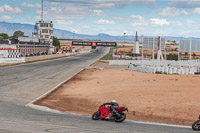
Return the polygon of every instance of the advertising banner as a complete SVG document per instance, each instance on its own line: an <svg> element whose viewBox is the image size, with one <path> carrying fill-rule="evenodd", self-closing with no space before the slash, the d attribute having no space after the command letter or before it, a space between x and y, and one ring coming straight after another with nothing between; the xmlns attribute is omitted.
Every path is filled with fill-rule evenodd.
<svg viewBox="0 0 200 133"><path fill-rule="evenodd" d="M115 42L82 42L74 41L73 40L72 45L77 46L94 46L92 47L98 46L102 46L113 47L117 45L117 43Z"/></svg>
<svg viewBox="0 0 200 133"><path fill-rule="evenodd" d="M115 42L96 42L96 45L99 46L105 46L112 47L117 45L117 43Z"/></svg>
<svg viewBox="0 0 200 133"><path fill-rule="evenodd" d="M72 45L77 46L92 46L92 42L80 42L74 41L73 40Z"/></svg>
<svg viewBox="0 0 200 133"><path fill-rule="evenodd" d="M148 50L153 50L151 49L158 50L158 38L154 38L147 37L143 38L143 49ZM161 43L160 41L161 45L161 50L165 50L165 38L161 38Z"/></svg>
<svg viewBox="0 0 200 133"><path fill-rule="evenodd" d="M0 50L0 58L4 58L8 57L9 53L8 54L8 50Z"/></svg>

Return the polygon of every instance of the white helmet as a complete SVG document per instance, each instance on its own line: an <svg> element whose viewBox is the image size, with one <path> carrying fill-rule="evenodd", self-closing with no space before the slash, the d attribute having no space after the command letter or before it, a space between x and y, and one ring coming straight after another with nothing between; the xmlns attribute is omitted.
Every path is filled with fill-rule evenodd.
<svg viewBox="0 0 200 133"><path fill-rule="evenodd" d="M114 100L111 100L112 103L118 103Z"/></svg>

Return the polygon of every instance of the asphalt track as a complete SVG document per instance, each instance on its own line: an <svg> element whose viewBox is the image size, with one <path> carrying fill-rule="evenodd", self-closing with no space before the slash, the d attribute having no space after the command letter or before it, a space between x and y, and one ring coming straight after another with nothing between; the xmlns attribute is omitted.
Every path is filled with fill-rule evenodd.
<svg viewBox="0 0 200 133"><path fill-rule="evenodd" d="M126 121L122 123L118 123L107 121L101 121L103 120L95 121L91 120L91 118L87 116L81 116L69 114L65 113L65 114L52 113L43 111L36 110L25 106L30 102L50 90L64 80L69 78L86 67L90 64L95 61L101 57L106 53L104 48L103 48L97 52L81 55L48 61L34 63L23 65L4 68L0 68L0 133L75 133L79 132L84 133L147 133L187 133L194 132L189 128L185 128L162 126L155 125L134 123L130 121Z"/></svg>

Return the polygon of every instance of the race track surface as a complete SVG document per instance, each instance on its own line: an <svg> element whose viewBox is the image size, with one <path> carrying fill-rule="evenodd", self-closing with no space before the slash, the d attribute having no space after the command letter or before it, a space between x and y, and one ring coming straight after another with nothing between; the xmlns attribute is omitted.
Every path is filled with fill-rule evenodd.
<svg viewBox="0 0 200 133"><path fill-rule="evenodd" d="M95 132L104 133L170 133L188 133L193 132L191 129L187 128L169 127L144 124L138 124L128 121L121 123L117 123L109 121L101 121L103 120L95 121L91 120L91 118L87 116L80 116L69 114L59 114L46 112L33 109L25 106L32 101L53 88L63 81L69 78L106 54L105 48L102 48L97 52L59 59L34 63L23 65L4 68L0 68L0 133L75 133L79 132L84 133L97 133Z"/></svg>

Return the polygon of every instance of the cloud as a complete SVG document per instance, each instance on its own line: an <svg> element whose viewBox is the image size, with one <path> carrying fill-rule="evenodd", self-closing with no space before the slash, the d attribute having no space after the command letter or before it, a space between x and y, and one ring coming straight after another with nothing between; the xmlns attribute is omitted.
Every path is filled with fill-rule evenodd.
<svg viewBox="0 0 200 133"><path fill-rule="evenodd" d="M150 18L151 23L157 25L163 26L164 25L169 25L170 23L165 19L152 18L151 20Z"/></svg>
<svg viewBox="0 0 200 133"><path fill-rule="evenodd" d="M115 8L119 8L124 7L128 5L142 5L150 7L154 7L156 4L155 5L155 0L125 0L127 1L121 0L93 0L89 1L83 0L47 0L47 1L55 3L66 3L76 5L88 7L95 9L102 9Z"/></svg>
<svg viewBox="0 0 200 133"><path fill-rule="evenodd" d="M200 7L200 1L198 0L173 0L167 5L171 7L182 8L195 8Z"/></svg>
<svg viewBox="0 0 200 133"><path fill-rule="evenodd" d="M142 20L143 18L144 17L140 16L131 15L130 17L134 19L137 19Z"/></svg>
<svg viewBox="0 0 200 133"><path fill-rule="evenodd" d="M182 27L180 26L184 26L184 24L183 23L178 21L173 21L175 22L171 22L170 25L174 26L178 27L176 26Z"/></svg>
<svg viewBox="0 0 200 133"><path fill-rule="evenodd" d="M200 15L200 8L196 8L193 10L193 14Z"/></svg>
<svg viewBox="0 0 200 133"><path fill-rule="evenodd" d="M9 5L5 4L1 6L0 7L0 14L18 14L23 12L20 8L16 7L14 8Z"/></svg>
<svg viewBox="0 0 200 133"><path fill-rule="evenodd" d="M174 7L167 7L158 11L160 12L158 13L160 16L171 17L175 17L181 15L190 15L190 13L184 10L180 10Z"/></svg>
<svg viewBox="0 0 200 133"><path fill-rule="evenodd" d="M89 29L91 27L87 25L85 25L81 28L85 29Z"/></svg>
<svg viewBox="0 0 200 133"><path fill-rule="evenodd" d="M187 19L189 20L186 20L187 25L193 25L194 23L194 21Z"/></svg>
<svg viewBox="0 0 200 133"><path fill-rule="evenodd" d="M89 9L88 8L88 7L81 6L77 5L67 4L66 3L62 4L58 3L60 4L50 3L46 3L46 6L44 6L45 15L43 16L46 18L57 20L61 20L82 19L87 16L94 16L94 11ZM38 14L42 11L40 11L38 9L37 14Z"/></svg>
<svg viewBox="0 0 200 133"><path fill-rule="evenodd" d="M41 8L41 4L36 3L34 4L29 4L25 2L21 4L22 7L26 7L35 8Z"/></svg>
<svg viewBox="0 0 200 133"><path fill-rule="evenodd" d="M139 5L151 7L155 6L156 4L155 0L125 0L127 1L121 0L78 0L46 0L44 8L44 12L45 11L49 13L43 17L53 18L51 19L57 19L57 17L62 17L62 20L69 19L83 19L83 18L88 16L97 17L108 16L107 14L103 12L103 9L107 9L120 8L130 5Z"/></svg>
<svg viewBox="0 0 200 133"><path fill-rule="evenodd" d="M3 15L1 18L5 20L11 20L13 18L11 16Z"/></svg>
<svg viewBox="0 0 200 133"><path fill-rule="evenodd" d="M116 22L107 20L101 19L97 21L94 23L101 25L105 25L110 24L108 25L116 24L114 23Z"/></svg>
<svg viewBox="0 0 200 133"><path fill-rule="evenodd" d="M183 11L182 9L181 14L188 16L190 15L190 13L184 10Z"/></svg>
<svg viewBox="0 0 200 133"><path fill-rule="evenodd" d="M99 16L104 16L105 15L103 11L101 10L93 10L93 15L91 15L96 17Z"/></svg>
<svg viewBox="0 0 200 133"><path fill-rule="evenodd" d="M113 17L113 19L120 20L124 20L124 18L123 17L119 17L115 16L117 17Z"/></svg>
<svg viewBox="0 0 200 133"><path fill-rule="evenodd" d="M145 26L143 25L148 25L148 23L142 16L138 16L132 15L130 16L131 20L132 21L134 22L130 25L135 26L143 26L141 25Z"/></svg>
<svg viewBox="0 0 200 133"><path fill-rule="evenodd" d="M41 10L36 10L36 14L41 15ZM48 14L47 11L43 11L43 14L46 15Z"/></svg>
<svg viewBox="0 0 200 133"><path fill-rule="evenodd" d="M74 23L72 21L60 20L56 20L57 24L62 25L72 25Z"/></svg>

